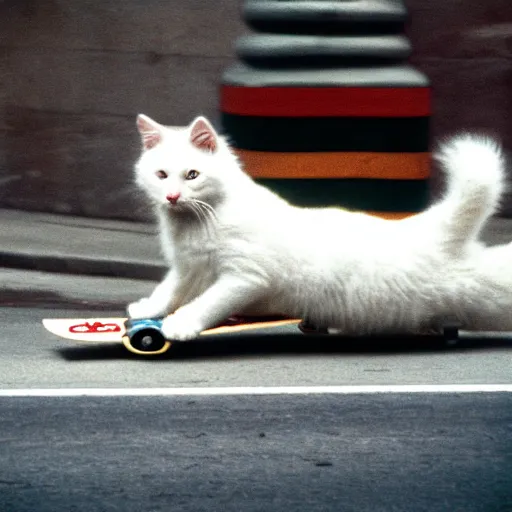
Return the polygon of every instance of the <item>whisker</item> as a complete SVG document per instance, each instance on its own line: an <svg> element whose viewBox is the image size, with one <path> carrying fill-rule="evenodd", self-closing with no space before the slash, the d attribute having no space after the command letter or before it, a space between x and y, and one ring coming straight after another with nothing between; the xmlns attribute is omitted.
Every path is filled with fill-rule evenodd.
<svg viewBox="0 0 512 512"><path fill-rule="evenodd" d="M215 226L218 220L214 209L211 205L199 200L196 199L192 200L199 211L203 214L205 221L206 228L208 229L208 235L210 236L215 233ZM213 232L209 230L213 228Z"/></svg>
<svg viewBox="0 0 512 512"><path fill-rule="evenodd" d="M196 199L191 199L186 202L190 205L191 209L197 217L201 225L208 237L212 237L215 233L212 224L216 223L217 219L214 210L211 206L204 202Z"/></svg>
<svg viewBox="0 0 512 512"><path fill-rule="evenodd" d="M200 200L195 199L194 202L202 207L210 213L212 218L216 221L217 220L217 216L215 211L213 207L207 203Z"/></svg>
<svg viewBox="0 0 512 512"><path fill-rule="evenodd" d="M189 202L191 209L190 207L191 210L197 218L201 225L203 225L203 222L204 216L201 211L197 208L195 204L191 202Z"/></svg>

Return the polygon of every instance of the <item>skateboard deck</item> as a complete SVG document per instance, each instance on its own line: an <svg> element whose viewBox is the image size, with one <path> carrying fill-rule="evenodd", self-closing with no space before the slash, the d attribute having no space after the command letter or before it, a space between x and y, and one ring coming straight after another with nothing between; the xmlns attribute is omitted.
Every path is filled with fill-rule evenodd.
<svg viewBox="0 0 512 512"><path fill-rule="evenodd" d="M103 318L73 319L66 318L50 319L43 319L43 325L50 332L57 336L71 340L86 343L108 343L121 342L130 352L140 355L156 355L166 353L174 342L165 338L161 330L163 319L146 319L134 320L126 318L115 317L109 318ZM318 329L300 320L280 317L231 317L221 324L213 328L203 331L198 337L217 335L228 335L237 333L272 334L327 334L327 329ZM460 325L455 321L448 321L444 324L442 336L448 345L457 343Z"/></svg>
<svg viewBox="0 0 512 512"><path fill-rule="evenodd" d="M139 355L155 355L165 353L171 346L174 341L165 339L159 331L162 319L132 320L118 317L106 318L95 318L71 319L67 318L43 319L42 323L47 330L56 336L70 340L87 343L109 343L120 342L130 351ZM201 332L200 337L212 335L227 335L235 333L255 331L269 333L279 330L287 326L292 328L292 332L301 333L299 326L301 321L297 319L275 318L238 318L230 319L218 326Z"/></svg>

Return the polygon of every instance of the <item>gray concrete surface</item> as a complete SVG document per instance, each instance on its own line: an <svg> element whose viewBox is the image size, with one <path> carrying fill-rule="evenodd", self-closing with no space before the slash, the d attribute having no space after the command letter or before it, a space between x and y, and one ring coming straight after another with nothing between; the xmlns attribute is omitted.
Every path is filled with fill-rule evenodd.
<svg viewBox="0 0 512 512"><path fill-rule="evenodd" d="M101 276L43 272L11 268L0 268L0 307L19 306L25 307L34 306L50 308L57 306L67 309L74 308L85 308L99 311L124 310L129 303L149 295L157 282L146 280L123 278L112 278Z"/></svg>
<svg viewBox="0 0 512 512"><path fill-rule="evenodd" d="M156 235L156 228L154 224L92 219L60 215L27 212L19 210L0 209L0 266L43 271L123 277L156 279L161 275L163 264Z"/></svg>

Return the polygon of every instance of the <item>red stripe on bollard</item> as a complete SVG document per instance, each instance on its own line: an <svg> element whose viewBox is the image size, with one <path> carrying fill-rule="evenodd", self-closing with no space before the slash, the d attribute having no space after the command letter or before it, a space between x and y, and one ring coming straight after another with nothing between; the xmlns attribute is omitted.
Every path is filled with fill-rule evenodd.
<svg viewBox="0 0 512 512"><path fill-rule="evenodd" d="M230 114L253 116L288 117L418 117L431 115L429 87L407 88L323 87L245 87L224 85L221 89L221 111Z"/></svg>

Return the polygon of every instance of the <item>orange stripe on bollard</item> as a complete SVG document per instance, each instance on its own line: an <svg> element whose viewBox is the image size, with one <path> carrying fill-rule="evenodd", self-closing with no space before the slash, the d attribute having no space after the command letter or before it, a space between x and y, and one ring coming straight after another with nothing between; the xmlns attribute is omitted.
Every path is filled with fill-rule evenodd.
<svg viewBox="0 0 512 512"><path fill-rule="evenodd" d="M363 213L374 216L384 218L382 219L393 221L404 219L418 214L414 212L391 212L369 211L360 211Z"/></svg>
<svg viewBox="0 0 512 512"><path fill-rule="evenodd" d="M392 153L348 152L268 152L236 149L235 151L244 165L246 172L254 178L290 178L294 179L315 178L350 178L423 180L430 176L430 153Z"/></svg>

